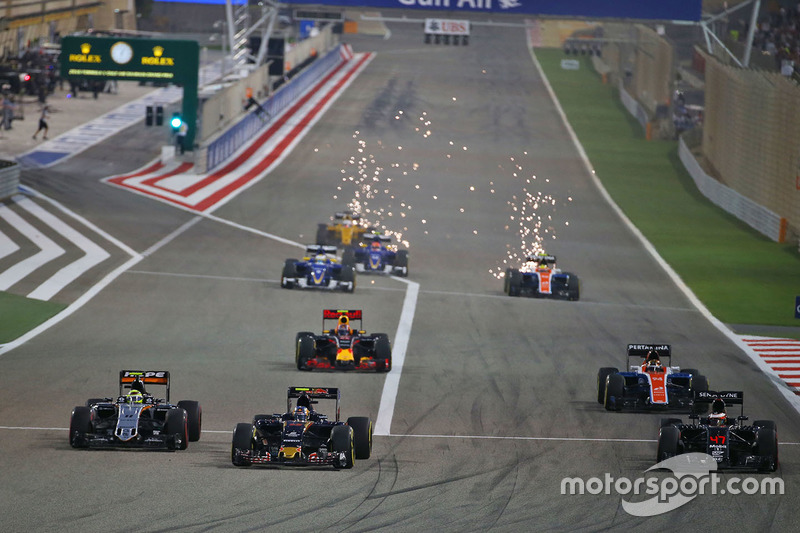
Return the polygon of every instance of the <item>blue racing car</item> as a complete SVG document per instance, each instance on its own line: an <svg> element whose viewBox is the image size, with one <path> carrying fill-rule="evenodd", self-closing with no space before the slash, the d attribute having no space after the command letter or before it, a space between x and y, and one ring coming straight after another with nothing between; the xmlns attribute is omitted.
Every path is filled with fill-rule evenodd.
<svg viewBox="0 0 800 533"><path fill-rule="evenodd" d="M547 298L564 299L572 301L580 300L580 284L579 279L576 275L556 269L556 259L554 255L539 254L527 257L525 265L518 269L510 268L506 270L504 281L504 292L511 297L525 295L540 298Z"/></svg>
<svg viewBox="0 0 800 533"><path fill-rule="evenodd" d="M306 247L306 255L301 260L295 259L286 259L281 276L281 287L289 289L297 287L302 288L315 288L333 290L342 290L346 292L353 292L356 285L356 278L355 269L351 260L346 261L338 258L335 254L337 250L336 246L310 245Z"/></svg>
<svg viewBox="0 0 800 533"><path fill-rule="evenodd" d="M388 244L392 241L389 236L370 233L363 236L361 242L356 246L343 252L343 262L353 262L357 272L371 272L393 274L403 277L408 277L408 250L397 250L395 245Z"/></svg>

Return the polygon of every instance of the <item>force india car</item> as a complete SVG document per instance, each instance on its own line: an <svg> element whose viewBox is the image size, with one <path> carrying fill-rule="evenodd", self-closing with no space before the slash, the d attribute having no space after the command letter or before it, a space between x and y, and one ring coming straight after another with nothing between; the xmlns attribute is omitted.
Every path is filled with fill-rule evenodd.
<svg viewBox="0 0 800 533"><path fill-rule="evenodd" d="M286 259L282 272L281 287L290 289L295 287L304 288L314 288L334 290L342 290L346 292L353 292L356 285L356 279L355 268L351 262L344 262L335 256L337 250L335 246L308 245L306 249L306 255L301 260L293 259Z"/></svg>
<svg viewBox="0 0 800 533"><path fill-rule="evenodd" d="M317 237L316 241L318 245L329 245L349 247L357 244L361 239L364 234L370 231L368 228L360 224L360 215L355 214L349 210L335 213L333 224L318 224Z"/></svg>
<svg viewBox="0 0 800 533"><path fill-rule="evenodd" d="M362 241L355 247L345 250L343 254L343 261L348 262L352 261L358 273L369 272L392 274L404 277L408 277L408 250L397 250L395 245L386 245L391 242L391 237L374 233L364 234Z"/></svg>
<svg viewBox="0 0 800 533"><path fill-rule="evenodd" d="M752 469L764 472L776 471L779 464L776 422L769 420L755 420L751 426L742 424L749 418L743 415L743 391L697 391L695 399L697 405L712 404L711 413L705 418L693 412L690 416L692 423L684 425L680 419L669 418L662 420L658 441L657 462L677 455L694 452L706 453L716 461L718 468L733 469ZM742 405L739 417L727 418L726 405Z"/></svg>
<svg viewBox="0 0 800 533"><path fill-rule="evenodd" d="M627 350L627 363L629 370L621 372L617 368L604 367L599 370L597 381L597 399L607 410L618 411L625 409L643 410L660 408L667 409L690 409L694 404L694 391L708 391L708 380L695 369L682 369L676 366L671 366L671 347L666 344L629 344ZM631 358L640 359L639 363L631 364Z"/></svg>
<svg viewBox="0 0 800 533"><path fill-rule="evenodd" d="M337 469L353 467L355 459L367 459L371 456L373 426L369 417L349 417L346 422L340 421L340 390L335 388L289 387L287 395L287 409L285 413L256 415L251 423L238 423L234 429L232 447L232 462L235 466L268 465L300 466L329 465ZM335 400L335 420L329 420L327 416L316 411L314 407L320 399ZM296 407L292 407L292 400L296 400Z"/></svg>
<svg viewBox="0 0 800 533"><path fill-rule="evenodd" d="M296 336L296 365L299 370L325 369L338 370L372 370L380 372L388 372L391 368L391 349L388 335L384 333L367 334L362 328L362 310L352 310L324 309L323 314L322 334L316 335L311 332L299 332Z"/></svg>
<svg viewBox="0 0 800 533"><path fill-rule="evenodd" d="M198 401L183 400L176 405L170 404L170 375L168 371L142 371L124 370L120 372L119 396L115 399L109 397L89 399L84 406L76 406L72 411L69 433L69 444L75 448L92 448L96 447L185 449L190 441L198 441L201 433L202 411ZM155 398L145 388L151 385L166 385L166 399Z"/></svg>
<svg viewBox="0 0 800 533"><path fill-rule="evenodd" d="M528 257L525 264L519 269L510 268L506 270L504 280L504 292L512 297L522 295L540 298L547 298L564 299L576 302L580 297L580 284L579 279L576 275L556 269L556 256L543 254Z"/></svg>

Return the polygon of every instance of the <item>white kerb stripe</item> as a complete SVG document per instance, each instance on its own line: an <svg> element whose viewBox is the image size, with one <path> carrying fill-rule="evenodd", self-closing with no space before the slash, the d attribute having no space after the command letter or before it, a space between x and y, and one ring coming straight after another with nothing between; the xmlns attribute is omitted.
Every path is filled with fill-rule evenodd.
<svg viewBox="0 0 800 533"><path fill-rule="evenodd" d="M6 290L25 277L43 265L65 253L63 249L21 217L6 206L1 206L0 211L0 218L2 218L40 248L39 252L15 264L0 275L0 290ZM15 200L18 204L21 198L17 196Z"/></svg>

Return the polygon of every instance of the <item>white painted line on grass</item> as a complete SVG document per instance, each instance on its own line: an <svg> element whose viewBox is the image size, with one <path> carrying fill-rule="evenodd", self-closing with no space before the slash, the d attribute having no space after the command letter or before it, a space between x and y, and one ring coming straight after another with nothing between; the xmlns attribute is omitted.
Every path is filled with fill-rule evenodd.
<svg viewBox="0 0 800 533"><path fill-rule="evenodd" d="M17 263L0 274L0 290L6 290L22 279L45 264L64 254L65 250L43 234L36 228L5 205L0 210L0 217L20 232L41 250L37 253ZM32 201L28 198L18 195L13 198L15 203L23 206L27 203Z"/></svg>
<svg viewBox="0 0 800 533"><path fill-rule="evenodd" d="M401 278L394 278L407 284L407 290L402 309L399 323L395 336L392 352L392 367L385 380L378 414L374 428L374 435L389 435L401 376L415 312L419 289L418 283Z"/></svg>

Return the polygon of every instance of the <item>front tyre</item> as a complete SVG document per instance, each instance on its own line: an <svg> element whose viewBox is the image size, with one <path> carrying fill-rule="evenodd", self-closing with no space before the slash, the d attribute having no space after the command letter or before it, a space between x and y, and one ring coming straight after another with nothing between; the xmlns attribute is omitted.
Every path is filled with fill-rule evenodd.
<svg viewBox="0 0 800 533"><path fill-rule="evenodd" d="M251 465L250 455L253 449L252 443L254 430L253 425L246 423L238 423L235 427L233 434L231 454L232 464L235 466L243 467Z"/></svg>
<svg viewBox="0 0 800 533"><path fill-rule="evenodd" d="M338 469L348 469L352 468L354 463L354 433L352 428L348 425L340 425L334 427L331 433L330 444L330 450L337 454L337 459L333 466ZM344 458L341 460L341 454L344 454Z"/></svg>
<svg viewBox="0 0 800 533"><path fill-rule="evenodd" d="M166 416L164 432L175 440L170 444L171 449L185 450L188 446L189 437L188 434L188 417L186 411L181 408L175 408L168 411Z"/></svg>
<svg viewBox="0 0 800 533"><path fill-rule="evenodd" d="M309 371L308 362L315 357L315 343L314 336L310 334L298 334L296 341L296 365L298 370Z"/></svg>
<svg viewBox="0 0 800 533"><path fill-rule="evenodd" d="M679 454L679 448L680 430L672 424L661 428L659 434L656 463L660 462L664 460L675 456Z"/></svg>
<svg viewBox="0 0 800 533"><path fill-rule="evenodd" d="M202 423L202 410L198 401L183 400L178 402L178 407L184 409L187 414L188 438L190 442L196 442L200 439Z"/></svg>
<svg viewBox="0 0 800 533"><path fill-rule="evenodd" d="M354 449L355 459L369 459L371 454L373 430L373 425L369 417L349 417L346 424L353 429Z"/></svg>
<svg viewBox="0 0 800 533"><path fill-rule="evenodd" d="M70 421L69 438L70 445L74 448L83 448L88 447L87 436L92 433L92 412L90 407L84 406L76 406L72 412Z"/></svg>
<svg viewBox="0 0 800 533"><path fill-rule="evenodd" d="M602 367L598 372L597 383L597 387L598 393L597 400L599 404L604 404L605 399L606 383L608 375L616 374L620 371L616 368L612 367Z"/></svg>

